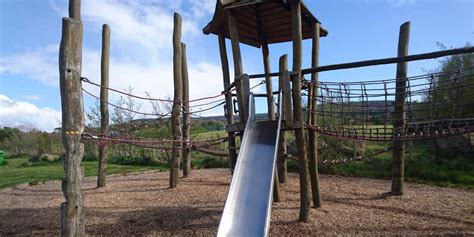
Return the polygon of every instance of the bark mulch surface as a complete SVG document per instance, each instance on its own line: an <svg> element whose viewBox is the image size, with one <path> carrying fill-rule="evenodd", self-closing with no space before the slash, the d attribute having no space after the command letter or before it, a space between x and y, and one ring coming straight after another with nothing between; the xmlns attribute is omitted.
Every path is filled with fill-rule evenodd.
<svg viewBox="0 0 474 237"><path fill-rule="evenodd" d="M311 209L311 222L302 224L297 221L299 210L299 194L298 175L289 173L289 181L281 186L282 202L273 204L270 235L313 235L317 234L330 235L340 234L363 235L392 235L463 234L472 235L474 231L474 192L464 190L415 184L406 184L406 194L402 197L389 196L385 193L390 187L390 181L321 175L322 209ZM215 235L223 208L230 180L229 171L224 169L194 170L190 178L181 179L177 189L168 189L168 172L151 172L122 175L109 176L107 188L95 189L95 177L86 178L83 187L86 194L86 232L92 235L130 235L134 234L159 235ZM0 190L0 235L60 235L60 203L64 201L59 181L51 181L32 186L24 185Z"/></svg>

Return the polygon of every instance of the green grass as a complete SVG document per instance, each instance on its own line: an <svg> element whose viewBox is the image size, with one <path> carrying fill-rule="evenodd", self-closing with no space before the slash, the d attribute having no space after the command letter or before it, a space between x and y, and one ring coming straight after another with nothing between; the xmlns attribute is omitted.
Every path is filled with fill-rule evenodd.
<svg viewBox="0 0 474 237"><path fill-rule="evenodd" d="M407 181L447 187L453 187L470 189L474 189L474 160L459 156L450 157L436 158L423 146L415 146L413 153L413 158L409 157L408 152L405 156L405 178ZM382 179L391 179L391 151L363 161L337 165L320 165L319 168L320 173L327 174L333 174L345 176L362 177ZM385 148L387 144L379 143L369 143L368 148L368 154ZM293 169L297 169L297 163L288 166Z"/></svg>
<svg viewBox="0 0 474 237"><path fill-rule="evenodd" d="M224 131L210 131L208 132L203 132L199 133L191 134L191 139L194 140L202 140L218 138L222 137L226 137L227 135L228 134Z"/></svg>
<svg viewBox="0 0 474 237"><path fill-rule="evenodd" d="M14 159L7 159L7 164L0 167L0 188L9 187L24 183L29 183L33 184L44 181L51 180L61 180L64 176L63 165L59 162L47 163L43 162L30 166L24 164L29 160L26 158L16 158ZM164 167L160 167L129 165L124 165L108 164L107 169L107 174L125 173L142 171L158 169L163 171ZM98 167L98 162L85 161L81 163L84 168L86 176L93 176L97 175Z"/></svg>

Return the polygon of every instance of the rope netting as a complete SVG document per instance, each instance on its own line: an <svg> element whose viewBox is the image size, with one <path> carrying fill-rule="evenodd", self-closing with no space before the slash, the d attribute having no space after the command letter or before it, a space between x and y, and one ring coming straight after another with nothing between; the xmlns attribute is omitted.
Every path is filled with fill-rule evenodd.
<svg viewBox="0 0 474 237"><path fill-rule="evenodd" d="M158 140L153 140L141 138L133 138L125 135L105 136L99 131L85 125L85 129L89 131L88 133L83 133L82 136L83 139L96 141L99 146L118 144L125 144L145 148L165 150L180 149L190 149L204 153L217 156L227 156L228 154L215 151L208 149L214 146L227 142L228 137L221 137L213 139L191 141L166 139ZM225 104L225 100L218 97L224 96L233 92L235 88L224 91L217 95L193 99L187 102L192 103L188 108L198 108L198 110L192 110L187 114L196 114L212 110ZM84 77L80 77L82 81L96 87L103 88L121 95L136 99L148 101L154 103L158 102L169 103L183 103L169 99L165 99L140 96L127 92L109 87L105 87ZM151 116L155 117L149 121L143 122L143 124L138 126L134 126L134 131L164 118L170 118L171 111L162 114L158 113L152 113L139 111L135 109L125 107L105 101L106 104L116 109L126 111L138 115ZM100 97L95 95L82 87L84 93L98 101L103 101ZM266 83L264 80L249 88L252 90ZM182 105L183 110L186 108ZM204 108L201 106L207 106Z"/></svg>
<svg viewBox="0 0 474 237"><path fill-rule="evenodd" d="M316 109L307 112L317 114L317 127L306 124L307 128L316 130L322 134L343 139L381 141L430 139L453 136L473 132L474 128L474 66L451 71L423 75L399 79L351 82L317 82L317 96L309 98L316 102ZM395 97L397 93L405 93L405 102L402 110L395 110ZM402 122L404 125L402 130L395 131L393 124ZM397 89L397 80L405 80L405 86ZM394 116L398 113L403 113L403 116ZM310 87L311 82L307 82Z"/></svg>

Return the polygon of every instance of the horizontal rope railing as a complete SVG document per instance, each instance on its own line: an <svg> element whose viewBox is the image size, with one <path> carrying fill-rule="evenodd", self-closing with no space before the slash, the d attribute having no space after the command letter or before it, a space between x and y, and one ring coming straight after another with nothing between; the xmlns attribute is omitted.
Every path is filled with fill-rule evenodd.
<svg viewBox="0 0 474 237"><path fill-rule="evenodd" d="M188 140L189 141L179 140L168 139L156 140L139 140L120 138L106 137L108 136L93 135L89 133L83 133L81 137L87 140L94 140L106 142L127 144L134 145L154 145L178 143L185 144L189 146L202 147L207 147L225 142L228 140L228 137L216 138L217 139L199 140L194 141ZM169 147L170 149L173 147Z"/></svg>
<svg viewBox="0 0 474 237"><path fill-rule="evenodd" d="M138 99L143 100L154 101L172 103L182 103L182 101L176 101L169 99L153 98L140 96L125 92L112 88L103 86L97 83L93 82L87 78L85 77L81 77L81 80L86 83L102 88L118 93L124 95L132 97ZM186 101L190 103L205 100L219 98L217 97L223 96L235 90L235 88L227 91L224 91L217 95L192 99L188 101Z"/></svg>

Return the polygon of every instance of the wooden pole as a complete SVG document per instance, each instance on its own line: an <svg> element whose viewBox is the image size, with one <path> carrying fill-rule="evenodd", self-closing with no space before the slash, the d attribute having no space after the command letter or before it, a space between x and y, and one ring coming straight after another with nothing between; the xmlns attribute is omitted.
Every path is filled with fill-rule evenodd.
<svg viewBox="0 0 474 237"><path fill-rule="evenodd" d="M239 109L239 115L240 123L245 124L246 122L247 115L245 112L245 108L249 106L244 103L245 99L243 93L243 88L241 76L243 75L243 68L240 49L239 43L239 39L238 28L235 9L228 9L228 21L229 33L231 41L233 56L235 77L236 79L236 87L237 97Z"/></svg>
<svg viewBox="0 0 474 237"><path fill-rule="evenodd" d="M81 0L69 0L69 18L72 18L77 20L81 20Z"/></svg>
<svg viewBox="0 0 474 237"><path fill-rule="evenodd" d="M183 148L182 154L183 166L183 176L187 178L190 174L191 166L191 151L188 143L190 139L190 123L191 123L189 111L189 83L187 63L186 50L186 45L183 43L181 43L182 49L182 75L183 111L183 123L182 127L183 139L184 143L182 144Z"/></svg>
<svg viewBox="0 0 474 237"><path fill-rule="evenodd" d="M406 96L407 62L402 62L397 64L396 79L397 77L396 86L395 101L393 121L394 136L397 136L402 133L405 127L405 114L404 107ZM392 182L391 193L394 195L403 195L404 189L404 150L405 152L404 142L396 139L393 143L392 174ZM400 30L398 46L398 57L402 57L408 55L408 51L410 28L410 22L406 22L400 26Z"/></svg>
<svg viewBox="0 0 474 237"><path fill-rule="evenodd" d="M291 117L291 112L290 110L290 116L287 116L284 111L286 111L288 107L291 109L291 98L289 84L289 78L285 77L284 73L288 71L288 58L286 54L281 56L279 60L279 69L280 73L279 78L279 91L283 91L283 95L282 106L282 114L286 122L287 117ZM280 183L285 183L287 180L287 161L286 156L287 150L286 133L284 130L280 130L280 135L277 160L278 178ZM284 81L288 78L288 82Z"/></svg>
<svg viewBox="0 0 474 237"><path fill-rule="evenodd" d="M264 71L267 75L265 78L266 91L267 95L267 99L268 117L271 120L275 120L275 115L274 104L273 95L272 80L270 76L267 74L271 73L270 65L269 52L268 45L265 39L262 42L262 50L264 66Z"/></svg>
<svg viewBox="0 0 474 237"><path fill-rule="evenodd" d="M108 99L108 93L109 81L109 69L110 47L110 27L104 23L102 31L102 43L101 66L101 80L100 101L101 125L101 136L109 136L109 122ZM99 166L97 183L97 187L102 187L106 186L106 179L107 157L107 148L105 144L99 144Z"/></svg>
<svg viewBox="0 0 474 237"><path fill-rule="evenodd" d="M173 140L180 141L182 137L180 122L180 115L182 99L182 58L181 35L182 22L181 17L178 13L174 13L173 47L173 65L174 87L174 100L171 117ZM170 188L173 188L177 187L179 172L179 163L181 143L179 142L173 142L172 152L171 156L170 165Z"/></svg>
<svg viewBox="0 0 474 237"><path fill-rule="evenodd" d="M230 83L230 75L227 54L225 41L225 37L221 32L218 36L219 45L221 62L222 67L223 77L224 90L229 87ZM228 146L230 161L230 167L232 174L234 170L237 158L236 147L235 137L235 133L229 131L228 136ZM234 123L233 107L232 102L232 96L229 92L225 96L225 113L227 120L227 124L230 125Z"/></svg>
<svg viewBox="0 0 474 237"><path fill-rule="evenodd" d="M240 79L242 86L242 101L244 109L243 114L245 114L245 124L247 117L248 117L250 108L249 107L250 86L250 84L249 79L247 74L243 74Z"/></svg>
<svg viewBox="0 0 474 237"><path fill-rule="evenodd" d="M65 202L61 204L61 236L85 236L84 198L81 188L83 175L83 171L80 166L84 151L84 146L81 142L81 135L84 129L84 120L81 77L82 59L82 41L83 27L79 15L70 14L76 18L63 18L62 23L62 35L59 53L59 65L60 85L62 116L62 141L66 152L64 160L64 167L65 177L62 181L62 190L65 198ZM76 3L70 7L74 13L81 12L73 6L80 6L79 1L71 1L70 4Z"/></svg>
<svg viewBox="0 0 474 237"><path fill-rule="evenodd" d="M265 80L266 84L267 99L268 117L269 120L275 120L275 114L274 107L273 94L272 81L270 76L266 76ZM262 50L264 65L264 69L265 73L269 73L271 72L270 65L269 52L268 45L266 41L262 36ZM279 177L277 172L275 172L273 192L273 201L276 202L280 202L281 198L280 197ZM278 168L276 167L276 168L278 172Z"/></svg>
<svg viewBox="0 0 474 237"><path fill-rule="evenodd" d="M299 0L292 0L291 2L292 24L293 46L293 72L294 74L292 80L294 117L295 135L299 161L300 179L300 209L299 220L303 222L308 222L309 220L310 199L309 184L308 165L306 145L304 134L303 121L303 116L301 92L301 84L302 44L302 33L301 10L301 5Z"/></svg>
<svg viewBox="0 0 474 237"><path fill-rule="evenodd" d="M318 153L317 134L315 130L310 129L308 132L309 142L308 140L309 148L309 171L311 184L312 194L313 207L317 208L321 207L321 202L319 182L318 169ZM310 110L308 114L308 123L313 126L317 126L317 121L316 114L310 111L315 111L317 107L317 100L316 100L318 92L317 89L317 83L319 79L319 76L317 72L311 74L311 78L312 86L309 87L308 106ZM312 49L312 67L318 67L319 65L320 32L320 24L316 22L313 26Z"/></svg>
<svg viewBox="0 0 474 237"><path fill-rule="evenodd" d="M395 92L395 103L393 119L393 124L394 136L403 133L405 126L405 109L406 87L406 80L408 72L408 62L397 63L397 80ZM405 147L403 141L395 140L393 143L392 172L392 194L397 195L403 195L404 186L405 164ZM408 55L408 47L410 35L410 22L405 22L400 28L400 33L398 41L398 57L402 57Z"/></svg>

